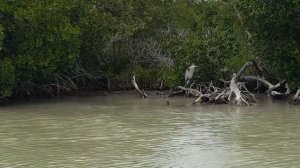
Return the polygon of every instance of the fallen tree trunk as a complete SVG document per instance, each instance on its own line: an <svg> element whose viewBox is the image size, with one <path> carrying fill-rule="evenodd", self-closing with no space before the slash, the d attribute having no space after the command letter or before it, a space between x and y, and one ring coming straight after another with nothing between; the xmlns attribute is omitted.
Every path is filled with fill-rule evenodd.
<svg viewBox="0 0 300 168"><path fill-rule="evenodd" d="M274 98L279 99L283 99L288 97L291 93L290 89L287 83L286 82L285 88L286 86L286 92L282 93L277 91L271 91L270 95Z"/></svg>
<svg viewBox="0 0 300 168"><path fill-rule="evenodd" d="M134 75L131 80L133 85L135 88L139 93L142 98L147 98L148 96L145 92L144 90L140 90L136 82L135 75Z"/></svg>
<svg viewBox="0 0 300 168"><path fill-rule="evenodd" d="M285 81L287 80L283 80L275 85L271 84L270 82L263 78L256 76L242 76L241 79L243 81L259 81L263 83L264 85L268 87L268 91L267 89L266 93L269 94L274 90L280 87L287 82Z"/></svg>
<svg viewBox="0 0 300 168"><path fill-rule="evenodd" d="M239 105L250 105L256 102L256 101L255 97L251 94L245 86L244 84L240 83L244 77L243 75L247 68L252 66L259 72L259 76L263 76L263 72L260 61L257 59L253 59L252 61L246 62L238 72L237 74L233 74L232 78L230 82L230 90L228 98L228 101L231 101L232 94L236 95L235 96L235 98L234 102ZM251 98L247 95L248 93L251 97ZM245 89L244 91L241 89Z"/></svg>
<svg viewBox="0 0 300 168"><path fill-rule="evenodd" d="M235 78L236 78L236 81L256 81L260 83L257 83L257 87L255 90L258 88L261 83L265 85L268 89L266 92L266 93L274 98L282 98L286 97L290 94L290 90L286 82L286 80L283 80L278 83L274 85L270 82L265 79L263 75L264 73L265 68L261 66L263 65L261 63L257 58L255 59L245 63L244 65L237 74ZM249 67L252 66L257 70L258 74L258 76L244 76L241 74ZM276 89L283 86L285 83L286 85L286 92L282 93L277 91L273 91ZM245 85L244 87L246 88ZM243 101L242 99L241 101Z"/></svg>
<svg viewBox="0 0 300 168"><path fill-rule="evenodd" d="M178 86L179 89L186 91L186 94L189 95L190 94L196 97L200 96L203 94L201 92L195 89L183 87L184 86Z"/></svg>
<svg viewBox="0 0 300 168"><path fill-rule="evenodd" d="M235 103L239 105L243 105L244 104L248 106L249 105L251 104L243 97L243 94L241 90L241 83L240 85L237 81L237 77L239 77L235 74L234 74L231 80L230 87L230 92L228 97L228 101L231 101L231 97L233 93L235 96Z"/></svg>
<svg viewBox="0 0 300 168"><path fill-rule="evenodd" d="M229 103L231 102L238 105L251 105L257 102L257 101L253 93L250 92L246 86L246 83L255 81L257 84L255 91L260 86L264 85L268 89L264 92L266 93L274 98L284 98L288 97L291 93L290 89L285 79L276 84L273 84L264 78L264 73L270 74L263 66L259 59L257 58L249 61L245 63L237 73L232 75L231 81L220 80L224 83L221 88L213 86L212 81L207 88L204 84L192 83L189 87L183 86L178 86L179 91L174 92L170 95L180 94L184 94L193 96L198 98L192 102L192 104L201 103L215 104L224 103ZM257 72L257 76L250 76L244 75L245 71L250 67L253 67ZM300 104L300 87L297 92L293 98L292 97L291 103ZM285 83L286 92L279 92L278 90L283 88Z"/></svg>

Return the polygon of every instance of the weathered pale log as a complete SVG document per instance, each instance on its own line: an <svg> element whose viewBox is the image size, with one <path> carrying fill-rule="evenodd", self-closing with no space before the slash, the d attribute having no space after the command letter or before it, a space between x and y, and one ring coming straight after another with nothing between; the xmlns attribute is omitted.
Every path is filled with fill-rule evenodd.
<svg viewBox="0 0 300 168"><path fill-rule="evenodd" d="M145 92L144 90L140 90L136 82L135 75L134 75L131 80L133 85L135 88L140 94L142 98L147 98L148 96Z"/></svg>
<svg viewBox="0 0 300 168"><path fill-rule="evenodd" d="M247 104L245 105L250 105L250 102L246 100L250 98L245 95L244 95L242 91L241 92L242 87L247 90L245 92L248 94L250 94L254 102L255 101L256 101L255 97L253 96L243 84L239 84L239 80L240 82L243 78L245 81L245 77L243 75L245 71L248 67L252 66L259 72L259 76L261 76L263 75L263 69L259 60L258 59L254 59L250 61L245 63L241 69L239 70L237 74L233 74L232 78L230 82L230 90L228 98L228 101L231 101L231 97L233 93L235 96L235 101L238 105ZM264 81L267 83L271 85L271 83L267 81ZM257 77L259 78L261 77ZM262 77L261 79L263 79Z"/></svg>
<svg viewBox="0 0 300 168"><path fill-rule="evenodd" d="M230 91L230 90L226 88L214 98L216 99L214 100L218 100L221 99L225 100L229 97Z"/></svg>
<svg viewBox="0 0 300 168"><path fill-rule="evenodd" d="M291 93L290 89L287 83L285 84L286 92L282 93L277 91L271 91L270 95L273 97L278 99L282 99L288 97Z"/></svg>
<svg viewBox="0 0 300 168"><path fill-rule="evenodd" d="M183 87L184 86L178 86L179 89L186 91L187 94L190 94L196 97L200 96L203 94L201 92L195 89Z"/></svg>
<svg viewBox="0 0 300 168"><path fill-rule="evenodd" d="M274 85L265 79L260 77L254 76L242 76L241 79L243 81L259 81L261 82L268 87L268 91L267 89L266 93L269 94L274 90L280 87L287 82L285 81L287 80L283 80L275 85Z"/></svg>
<svg viewBox="0 0 300 168"><path fill-rule="evenodd" d="M242 97L242 93L239 87L238 88L237 77L239 77L235 74L234 74L231 80L230 87L230 91L228 99L228 101L231 101L232 92L235 96L235 102L239 105L244 105L242 104L250 105L249 102L248 102ZM242 69L246 67L244 65L244 67ZM241 70L240 71L241 73Z"/></svg>
<svg viewBox="0 0 300 168"><path fill-rule="evenodd" d="M173 93L184 94L184 93L190 95L197 97L197 99L192 102L192 104L201 103L215 104L222 103L226 103L233 102L239 105L252 105L257 101L254 95L246 88L245 82L253 81L257 82L257 87L260 85L264 85L268 88L266 93L274 98L287 97L291 94L291 92L285 80L283 80L276 84L273 84L264 78L264 74L269 74L265 68L262 65L258 58L256 58L245 63L237 73L233 75L230 81L221 80L224 84L224 88L220 88L213 86L212 81L209 86L205 86L205 84L201 84L193 83L187 88L187 84L184 86L177 86L181 90ZM248 67L252 67L258 72L257 76L245 76L244 74ZM291 100L291 103L300 104L300 87L297 92ZM286 91L281 93L275 90L285 85ZM184 79L190 79L189 77Z"/></svg>
<svg viewBox="0 0 300 168"><path fill-rule="evenodd" d="M299 87L296 93L289 102L293 104L300 104L300 87Z"/></svg>
<svg viewBox="0 0 300 168"><path fill-rule="evenodd" d="M221 89L216 87L212 85L212 82L209 87L207 87L205 95L200 92L201 93L200 96L191 104L195 104L199 102L203 103L214 104L222 104L227 103L229 102L225 99L228 97L229 93L228 94L228 89Z"/></svg>

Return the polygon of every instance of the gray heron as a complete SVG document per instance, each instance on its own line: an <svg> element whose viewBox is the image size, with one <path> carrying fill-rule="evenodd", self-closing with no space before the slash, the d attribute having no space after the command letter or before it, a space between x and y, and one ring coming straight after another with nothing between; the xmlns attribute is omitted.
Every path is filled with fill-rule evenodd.
<svg viewBox="0 0 300 168"><path fill-rule="evenodd" d="M199 67L192 64L185 72L185 78L186 86L190 81L191 78L192 80L193 74L194 72L196 67Z"/></svg>

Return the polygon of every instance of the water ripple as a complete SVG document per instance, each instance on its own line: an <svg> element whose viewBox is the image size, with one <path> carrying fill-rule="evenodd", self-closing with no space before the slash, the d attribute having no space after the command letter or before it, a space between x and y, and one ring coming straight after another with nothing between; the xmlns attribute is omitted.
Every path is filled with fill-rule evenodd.
<svg viewBox="0 0 300 168"><path fill-rule="evenodd" d="M217 168L230 167L297 167L300 163L299 159L300 153L300 127L298 123L300 118L300 112L299 108L280 103L276 104L265 104L251 107L219 106L197 106L189 107L183 105L187 103L179 99L172 100L173 106L166 106L162 103L163 99L155 99L143 100L132 97L126 97L112 96L65 100L13 106L0 109L0 167L60 167L64 168L101 167L209 167Z"/></svg>

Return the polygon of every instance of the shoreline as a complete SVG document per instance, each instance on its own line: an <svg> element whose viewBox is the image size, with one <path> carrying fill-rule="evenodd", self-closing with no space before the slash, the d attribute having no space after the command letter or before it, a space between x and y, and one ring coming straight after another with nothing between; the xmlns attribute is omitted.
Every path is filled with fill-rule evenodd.
<svg viewBox="0 0 300 168"><path fill-rule="evenodd" d="M163 94L159 95L157 95L157 91L154 90L150 91L146 91L149 96L148 98L142 98L137 91L133 90L129 90L127 91L105 91L83 92L79 92L75 94L69 95L65 95L53 97L34 97L24 100L26 99L17 99L3 103L0 106L5 107L16 105L28 104L32 103L45 102L59 101L62 100L66 101L74 99L98 97L109 96L118 96L131 98L144 100L151 99L165 99L166 102L164 103L166 106L171 105L172 107L172 101L178 101L182 100L182 102L186 102L186 107L188 105L195 106L190 104L198 97L188 96L176 96L168 97L169 94L165 94L169 91L162 91ZM271 101L277 103L287 103L288 105L288 98L275 100L268 96L264 94L254 94L255 97L259 100L254 106L258 104L261 104L267 101ZM200 104L196 104L196 106L203 105L201 106L214 105L225 105L232 106L233 104L204 104L198 103ZM170 104L168 104L168 101L170 101Z"/></svg>

